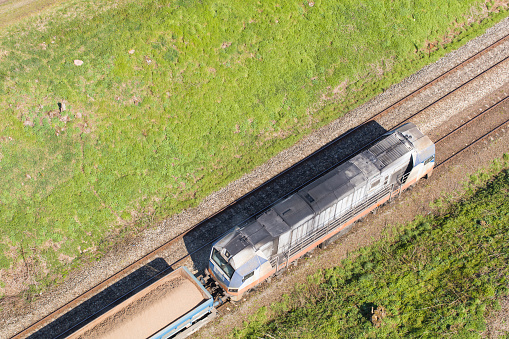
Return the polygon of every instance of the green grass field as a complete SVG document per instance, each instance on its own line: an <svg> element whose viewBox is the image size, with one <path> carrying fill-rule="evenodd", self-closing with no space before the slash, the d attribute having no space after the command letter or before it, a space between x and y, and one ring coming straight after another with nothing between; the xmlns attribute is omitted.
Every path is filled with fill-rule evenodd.
<svg viewBox="0 0 509 339"><path fill-rule="evenodd" d="M298 287L289 295L285 295L281 301L259 311L243 329L237 329L232 336L236 338L460 338L478 338L486 328L486 316L490 310L500 309L499 298L508 294L509 226L509 172L505 169L480 188L473 190L475 183L484 182L478 178L491 177L487 172L472 176L469 191L462 202L435 216L419 217L411 224L400 227L395 236L380 241L351 255L338 267L319 271L308 278L308 283ZM372 310L385 308L385 314L380 321L372 321ZM500 170L501 162L497 161L493 168ZM509 154L505 155L505 167L509 164Z"/></svg>
<svg viewBox="0 0 509 339"><path fill-rule="evenodd" d="M3 27L0 34L0 266L5 281L16 268L31 262L38 283L30 287L35 290L63 275L82 258L97 257L113 243L119 234L133 233L146 225L147 215L155 221L199 203L202 198L264 162L314 129L327 123L477 35L508 15L506 7L478 0L458 1L419 0L315 2L281 1L246 2L242 1L82 1L70 0L37 16ZM57 103L64 103L67 110L59 112ZM80 60L84 63L77 67L74 60Z"/></svg>

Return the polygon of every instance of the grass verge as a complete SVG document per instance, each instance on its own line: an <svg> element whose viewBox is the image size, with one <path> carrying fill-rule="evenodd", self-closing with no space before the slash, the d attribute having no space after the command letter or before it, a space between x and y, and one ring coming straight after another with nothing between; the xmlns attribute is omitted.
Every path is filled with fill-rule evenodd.
<svg viewBox="0 0 509 339"><path fill-rule="evenodd" d="M38 15L43 11L48 9L61 3L66 0L0 0L0 28L8 26L19 22L25 18L34 15Z"/></svg>

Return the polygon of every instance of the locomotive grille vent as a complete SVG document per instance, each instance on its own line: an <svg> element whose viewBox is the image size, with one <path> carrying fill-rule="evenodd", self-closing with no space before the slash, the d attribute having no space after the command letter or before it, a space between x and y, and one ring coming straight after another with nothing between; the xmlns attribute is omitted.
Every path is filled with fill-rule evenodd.
<svg viewBox="0 0 509 339"><path fill-rule="evenodd" d="M409 149L394 133L383 140L373 146L368 150L376 157L386 166L390 164L409 152Z"/></svg>

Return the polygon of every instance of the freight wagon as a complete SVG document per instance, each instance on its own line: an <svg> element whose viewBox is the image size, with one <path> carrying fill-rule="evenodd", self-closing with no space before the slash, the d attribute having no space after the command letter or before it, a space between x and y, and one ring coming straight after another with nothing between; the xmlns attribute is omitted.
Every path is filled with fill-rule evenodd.
<svg viewBox="0 0 509 339"><path fill-rule="evenodd" d="M214 318L216 313L213 297L186 267L181 267L156 282L147 288L129 298L66 338L71 339L82 339L99 338L103 339L138 338L165 339L170 338L179 339L184 338L194 332Z"/></svg>
<svg viewBox="0 0 509 339"><path fill-rule="evenodd" d="M218 283L232 300L239 300L244 293L284 268L290 263L317 246L328 242L348 231L354 222L379 206L392 199L421 178L431 175L435 160L435 144L426 136L422 134L414 124L408 123L386 134L377 142L366 150L330 171L253 219L241 227L237 227L214 244L210 255L208 272Z"/></svg>

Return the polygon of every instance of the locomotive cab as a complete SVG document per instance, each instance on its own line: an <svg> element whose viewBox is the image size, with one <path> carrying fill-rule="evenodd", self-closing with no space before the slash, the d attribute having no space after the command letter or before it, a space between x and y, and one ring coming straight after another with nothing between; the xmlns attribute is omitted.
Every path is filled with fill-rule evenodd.
<svg viewBox="0 0 509 339"><path fill-rule="evenodd" d="M272 241L263 241L264 239L254 244L252 242L254 236L248 237L244 230L236 228L230 234L213 245L209 261L209 272L233 300L239 300L243 293L255 285L261 280L267 278L262 276L264 272L270 271L271 266L268 259L268 255L272 250ZM263 233L263 227L257 233ZM269 240L267 236L263 238Z"/></svg>

